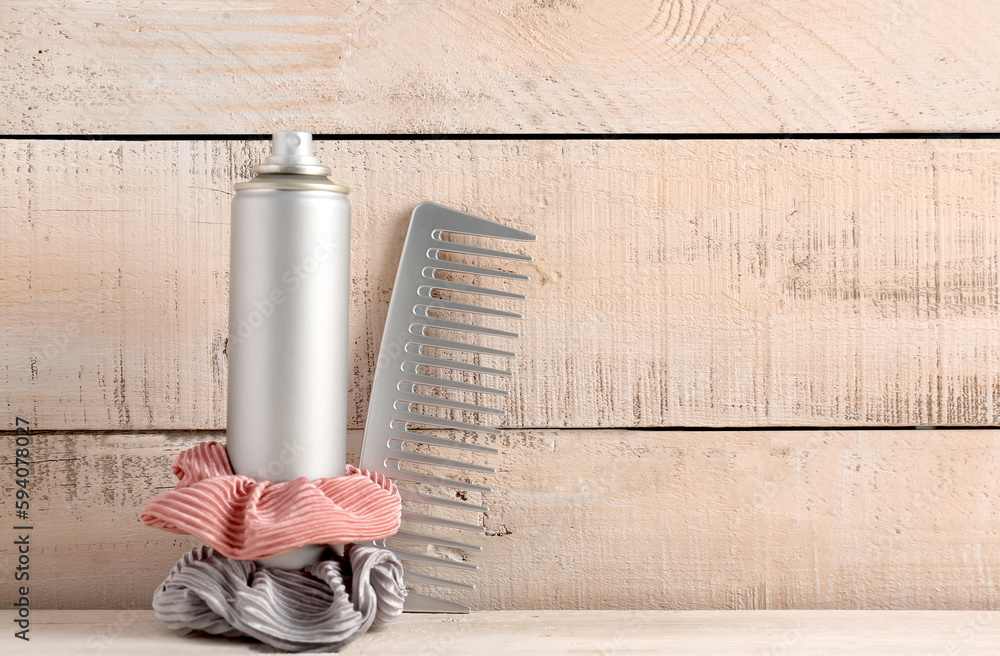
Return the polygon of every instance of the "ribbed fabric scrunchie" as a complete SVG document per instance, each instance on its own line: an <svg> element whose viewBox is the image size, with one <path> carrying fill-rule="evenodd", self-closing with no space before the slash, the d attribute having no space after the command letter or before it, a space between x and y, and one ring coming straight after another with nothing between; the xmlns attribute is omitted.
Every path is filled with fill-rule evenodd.
<svg viewBox="0 0 1000 656"><path fill-rule="evenodd" d="M304 570L287 570L260 567L253 562L225 558L206 546L196 548L181 558L154 594L153 607L158 618L183 635L196 630L226 636L248 635L279 649L295 652L335 651L367 631L371 626L390 622L402 612L405 590L401 563L390 551L372 546L350 545L346 549L346 558L319 562Z"/></svg>
<svg viewBox="0 0 1000 656"><path fill-rule="evenodd" d="M401 496L390 478L348 466L343 477L273 483L233 474L224 445L207 441L183 452L172 463L178 485L148 501L141 514L143 524L197 537L208 544L183 555L153 596L155 615L181 634L198 631L229 636L248 635L279 649L298 652L335 650L367 631L375 623L388 623L401 614L406 593L401 562L387 549L352 543L373 541L394 535L400 526ZM299 571L262 567L253 562L311 544L346 545L345 556L323 561Z"/></svg>
<svg viewBox="0 0 1000 656"><path fill-rule="evenodd" d="M347 466L345 476L310 480L304 477L285 482L257 481L247 476L233 474L224 445L214 441L200 444L179 454L172 465L178 482L174 489L160 494L146 504L140 516L145 525L194 536L224 556L244 560L264 559L305 545L320 544L334 545L373 541L393 535L400 527L401 501L395 485L385 476Z"/></svg>

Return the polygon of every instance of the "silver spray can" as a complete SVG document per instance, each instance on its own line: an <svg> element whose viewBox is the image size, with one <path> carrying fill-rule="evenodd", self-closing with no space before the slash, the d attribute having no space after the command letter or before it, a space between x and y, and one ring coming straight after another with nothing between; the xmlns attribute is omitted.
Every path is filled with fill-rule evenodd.
<svg viewBox="0 0 1000 656"><path fill-rule="evenodd" d="M272 154L254 168L251 181L236 184L231 210L230 290L228 358L227 449L234 472L259 480L286 481L300 477L315 478L341 476L345 474L349 289L350 211L346 188L329 181L330 169L313 155L311 134L304 132L277 132L272 137ZM266 566L299 569L317 561L326 545L311 545L259 562Z"/></svg>

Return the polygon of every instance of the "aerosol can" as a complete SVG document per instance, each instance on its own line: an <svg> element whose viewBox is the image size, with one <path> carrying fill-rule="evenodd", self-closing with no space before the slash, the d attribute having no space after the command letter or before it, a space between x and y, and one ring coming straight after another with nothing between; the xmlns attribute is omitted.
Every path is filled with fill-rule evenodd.
<svg viewBox="0 0 1000 656"><path fill-rule="evenodd" d="M310 132L278 132L272 136L271 155L253 168L254 178L236 185L231 210L230 288L228 358L227 449L234 472L262 481L287 481L300 477L313 478L341 476L345 474L349 289L350 211L346 188L329 181L330 169L314 156ZM318 561L326 545L311 545L258 562L266 566L299 569Z"/></svg>

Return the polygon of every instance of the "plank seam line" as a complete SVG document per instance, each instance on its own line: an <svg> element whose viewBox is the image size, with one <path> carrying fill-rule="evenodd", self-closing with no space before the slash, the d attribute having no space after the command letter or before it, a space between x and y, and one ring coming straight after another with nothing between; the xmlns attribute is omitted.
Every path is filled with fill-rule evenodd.
<svg viewBox="0 0 1000 656"><path fill-rule="evenodd" d="M995 430L1000 427L995 425L969 426L909 426L802 426L720 427L710 426L646 427L528 427L504 428L506 434L531 431L590 431L601 432L616 431L639 432L765 432L872 431L941 430L972 431ZM57 436L76 435L103 436L128 435L157 435L174 436L204 433L223 433L225 429L172 429L88 430L60 429L56 430L32 430L32 436ZM15 430L2 430L0 437L11 437L15 435ZM360 428L348 428L352 431L363 430Z"/></svg>
<svg viewBox="0 0 1000 656"><path fill-rule="evenodd" d="M905 140L962 139L1000 139L1000 132L902 132L844 133L828 132L810 133L649 133L442 133L438 134L406 133L350 134L314 133L314 140L355 141L439 141L584 140L598 141L621 140L667 140L690 141L719 140ZM41 141L45 140L86 141L263 141L272 139L270 134L36 134L30 135L0 134L0 140Z"/></svg>

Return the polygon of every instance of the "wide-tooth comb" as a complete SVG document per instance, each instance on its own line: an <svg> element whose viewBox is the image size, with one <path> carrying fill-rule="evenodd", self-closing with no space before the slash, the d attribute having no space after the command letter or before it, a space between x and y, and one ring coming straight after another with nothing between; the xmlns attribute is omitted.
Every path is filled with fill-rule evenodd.
<svg viewBox="0 0 1000 656"><path fill-rule="evenodd" d="M433 290L524 300L521 294L436 278L437 270L526 281L528 276L442 259L440 252L530 262L533 258L444 240L445 232L520 241L536 241L535 235L425 201L413 210L395 281L373 383L359 467L381 473L398 482L409 482L468 492L491 492L490 488L449 478L417 473L400 467L401 463L492 473L495 469L403 449L405 443L446 447L464 451L497 454L497 449L409 430L411 424L435 428L501 434L500 429L418 413L414 406L421 405L447 409L504 415L503 410L417 392L417 386L505 396L507 391L417 372L420 366L508 377L511 372L424 354L425 348L508 357L515 353L467 342L429 336L428 329L516 338L517 333L430 316L429 309L519 319L520 314L432 296ZM452 498L400 490L405 506L401 517L408 527L387 539L458 549L479 551L481 547L420 533L418 525L483 533L484 527L409 510L409 503L484 513L488 508ZM403 609L408 612L470 612L465 604L409 592ZM393 548L382 539L378 544L391 549L404 563L404 571L410 563L474 570L476 565ZM410 582L470 590L472 585L406 571L403 577Z"/></svg>

